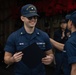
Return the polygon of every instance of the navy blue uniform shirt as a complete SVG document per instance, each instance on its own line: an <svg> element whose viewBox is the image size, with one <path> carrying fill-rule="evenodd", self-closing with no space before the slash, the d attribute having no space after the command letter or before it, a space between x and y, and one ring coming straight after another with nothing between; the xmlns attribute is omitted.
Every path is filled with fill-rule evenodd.
<svg viewBox="0 0 76 75"><path fill-rule="evenodd" d="M52 47L50 43L49 36L44 32L36 28L35 27L34 33L30 35L25 31L24 27L23 27L18 30L14 32L8 37L5 48L3 49L7 52L9 52L13 54L17 51L21 50L35 42L36 42L36 43L41 49L42 50L46 51L51 49ZM15 75L45 75L45 69L43 64L42 63L37 66L36 68L32 69L29 68L21 61L17 63L15 63L15 68L14 69Z"/></svg>
<svg viewBox="0 0 76 75"><path fill-rule="evenodd" d="M76 32L73 32L68 40L65 44L64 49L67 51L68 59L69 64L76 63Z"/></svg>
<svg viewBox="0 0 76 75"><path fill-rule="evenodd" d="M62 51L59 50L55 48L55 62L56 62L54 75L61 75L61 70L62 70L64 75L70 75L70 67L68 63L68 61L67 54L65 49ZM65 44L68 39L69 36L67 36L68 32L71 32L67 29L66 28L64 35L65 33L65 37L64 38L60 38L62 37L62 31L63 30L59 29L55 31L54 34L54 40L55 40L61 43Z"/></svg>

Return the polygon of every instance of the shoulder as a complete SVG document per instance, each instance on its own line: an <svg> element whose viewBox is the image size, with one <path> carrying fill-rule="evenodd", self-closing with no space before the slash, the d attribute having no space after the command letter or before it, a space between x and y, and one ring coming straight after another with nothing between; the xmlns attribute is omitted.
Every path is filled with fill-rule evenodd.
<svg viewBox="0 0 76 75"><path fill-rule="evenodd" d="M36 30L39 32L39 37L46 41L49 40L50 37L49 36L47 33L39 29Z"/></svg>
<svg viewBox="0 0 76 75"><path fill-rule="evenodd" d="M18 30L13 32L9 35L8 39L14 39L20 35L21 29L22 28L18 29Z"/></svg>
<svg viewBox="0 0 76 75"><path fill-rule="evenodd" d="M54 36L56 36L60 37L61 36L61 32L63 32L59 29L58 29L54 31Z"/></svg>
<svg viewBox="0 0 76 75"><path fill-rule="evenodd" d="M74 37L69 37L69 40L68 38L67 43L69 43L73 45L75 45L76 43L76 36L72 36Z"/></svg>
<svg viewBox="0 0 76 75"><path fill-rule="evenodd" d="M48 34L45 32L37 28L35 29L39 32L40 36L48 37Z"/></svg>

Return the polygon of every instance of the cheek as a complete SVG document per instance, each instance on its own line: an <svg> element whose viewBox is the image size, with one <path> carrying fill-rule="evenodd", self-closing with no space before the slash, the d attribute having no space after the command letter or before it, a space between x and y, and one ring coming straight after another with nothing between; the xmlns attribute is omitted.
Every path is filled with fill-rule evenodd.
<svg viewBox="0 0 76 75"><path fill-rule="evenodd" d="M66 28L66 25L63 27Z"/></svg>
<svg viewBox="0 0 76 75"><path fill-rule="evenodd" d="M27 21L25 22L24 20L24 24L27 25L30 23Z"/></svg>
<svg viewBox="0 0 76 75"><path fill-rule="evenodd" d="M67 25L68 29L71 29L71 25L69 24Z"/></svg>
<svg viewBox="0 0 76 75"><path fill-rule="evenodd" d="M37 20L32 20L30 21L29 22L29 23L34 24L38 23L37 22Z"/></svg>

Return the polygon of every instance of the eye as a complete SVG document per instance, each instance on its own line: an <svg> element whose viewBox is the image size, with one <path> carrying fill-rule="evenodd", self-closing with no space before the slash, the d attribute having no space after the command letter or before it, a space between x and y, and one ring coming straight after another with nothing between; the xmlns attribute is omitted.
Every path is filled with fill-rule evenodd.
<svg viewBox="0 0 76 75"><path fill-rule="evenodd" d="M37 16L34 16L30 17L26 17L30 20L33 19L37 19Z"/></svg>

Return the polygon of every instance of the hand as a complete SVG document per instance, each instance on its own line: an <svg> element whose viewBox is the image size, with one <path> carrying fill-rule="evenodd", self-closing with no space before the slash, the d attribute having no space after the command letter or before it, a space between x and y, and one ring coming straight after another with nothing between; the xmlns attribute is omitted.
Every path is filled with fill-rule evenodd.
<svg viewBox="0 0 76 75"><path fill-rule="evenodd" d="M15 62L17 62L21 61L23 53L21 52L17 52L19 53L15 53L12 58L13 58L14 63Z"/></svg>
<svg viewBox="0 0 76 75"><path fill-rule="evenodd" d="M65 36L65 30L64 32L63 30L61 39L63 39Z"/></svg>
<svg viewBox="0 0 76 75"><path fill-rule="evenodd" d="M54 58L54 55L52 54L48 55L46 57L42 58L42 63L46 65L47 65L51 64Z"/></svg>
<svg viewBox="0 0 76 75"><path fill-rule="evenodd" d="M68 32L67 35L67 37L70 37L70 32Z"/></svg>

